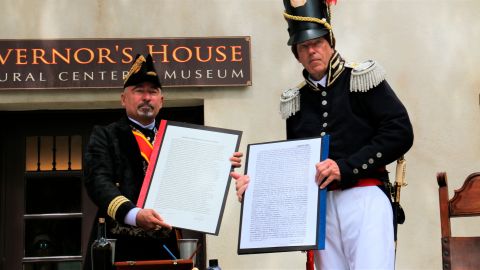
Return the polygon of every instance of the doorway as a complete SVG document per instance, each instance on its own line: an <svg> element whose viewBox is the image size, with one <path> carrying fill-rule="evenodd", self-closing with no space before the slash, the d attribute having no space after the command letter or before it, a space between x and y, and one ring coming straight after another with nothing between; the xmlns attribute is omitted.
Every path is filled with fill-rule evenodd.
<svg viewBox="0 0 480 270"><path fill-rule="evenodd" d="M123 109L103 110L31 111L13 112L0 112L0 116L4 123L0 133L0 269L22 269L29 270L40 269L44 270L53 269L60 270L81 269L96 209L88 197L84 188L82 176L83 153L91 131L94 125L104 125L117 120L125 114ZM181 107L163 108L157 118L203 125L203 106L192 107ZM194 232L183 232L184 237L194 237L200 240L205 247L205 236ZM198 256L198 265L205 265L205 249Z"/></svg>

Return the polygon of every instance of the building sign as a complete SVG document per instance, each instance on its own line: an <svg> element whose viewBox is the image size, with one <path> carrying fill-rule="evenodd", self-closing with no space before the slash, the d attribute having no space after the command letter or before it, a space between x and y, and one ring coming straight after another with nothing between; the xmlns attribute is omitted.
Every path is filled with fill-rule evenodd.
<svg viewBox="0 0 480 270"><path fill-rule="evenodd" d="M252 85L251 72L250 37L209 37L207 38L166 38L144 39L79 39L57 40L0 40L0 89L34 89L57 88L117 88L123 86L123 80L137 54L143 54L150 53L154 59L157 71L164 87L240 86L248 86Z"/></svg>

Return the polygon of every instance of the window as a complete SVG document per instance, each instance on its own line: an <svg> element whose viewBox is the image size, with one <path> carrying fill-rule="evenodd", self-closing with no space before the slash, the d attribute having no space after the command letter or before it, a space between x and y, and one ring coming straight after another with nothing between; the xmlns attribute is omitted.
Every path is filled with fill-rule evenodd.
<svg viewBox="0 0 480 270"><path fill-rule="evenodd" d="M82 192L81 164L82 156L82 138L79 134L74 136L26 136L26 158L24 184L25 206L23 218L24 222L24 250L23 265L25 270L44 269L81 269L82 255Z"/></svg>
<svg viewBox="0 0 480 270"><path fill-rule="evenodd" d="M87 196L82 177L83 163L83 150L94 125L105 125L119 119L124 113L124 109L114 109L110 110L84 110L0 112L6 128L0 129L0 269L81 270L96 211L96 207ZM193 107L185 107L163 108L159 115L159 119L203 124L203 105ZM206 244L204 235L184 232L184 237L201 239L202 247L197 254L197 261L200 268L205 268L205 250Z"/></svg>

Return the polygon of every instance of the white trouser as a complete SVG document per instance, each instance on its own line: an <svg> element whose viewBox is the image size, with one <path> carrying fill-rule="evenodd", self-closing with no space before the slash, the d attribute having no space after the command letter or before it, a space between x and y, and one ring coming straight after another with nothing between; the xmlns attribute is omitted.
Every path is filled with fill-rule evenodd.
<svg viewBox="0 0 480 270"><path fill-rule="evenodd" d="M314 251L315 265L316 269L323 270L393 270L395 257L392 207L386 195L377 186L367 186L327 192L326 237L325 250Z"/></svg>

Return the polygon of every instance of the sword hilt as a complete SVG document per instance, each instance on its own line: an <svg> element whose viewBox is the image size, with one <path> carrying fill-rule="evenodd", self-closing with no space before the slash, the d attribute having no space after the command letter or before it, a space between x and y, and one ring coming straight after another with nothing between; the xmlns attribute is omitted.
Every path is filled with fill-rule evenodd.
<svg viewBox="0 0 480 270"><path fill-rule="evenodd" d="M403 155L397 160L396 170L395 185L403 187L408 185L406 179L406 161Z"/></svg>
<svg viewBox="0 0 480 270"><path fill-rule="evenodd" d="M394 186L394 201L396 202L400 202L400 196L401 188L406 186L408 185L406 181L406 161L403 155L398 159L397 158L396 172Z"/></svg>

